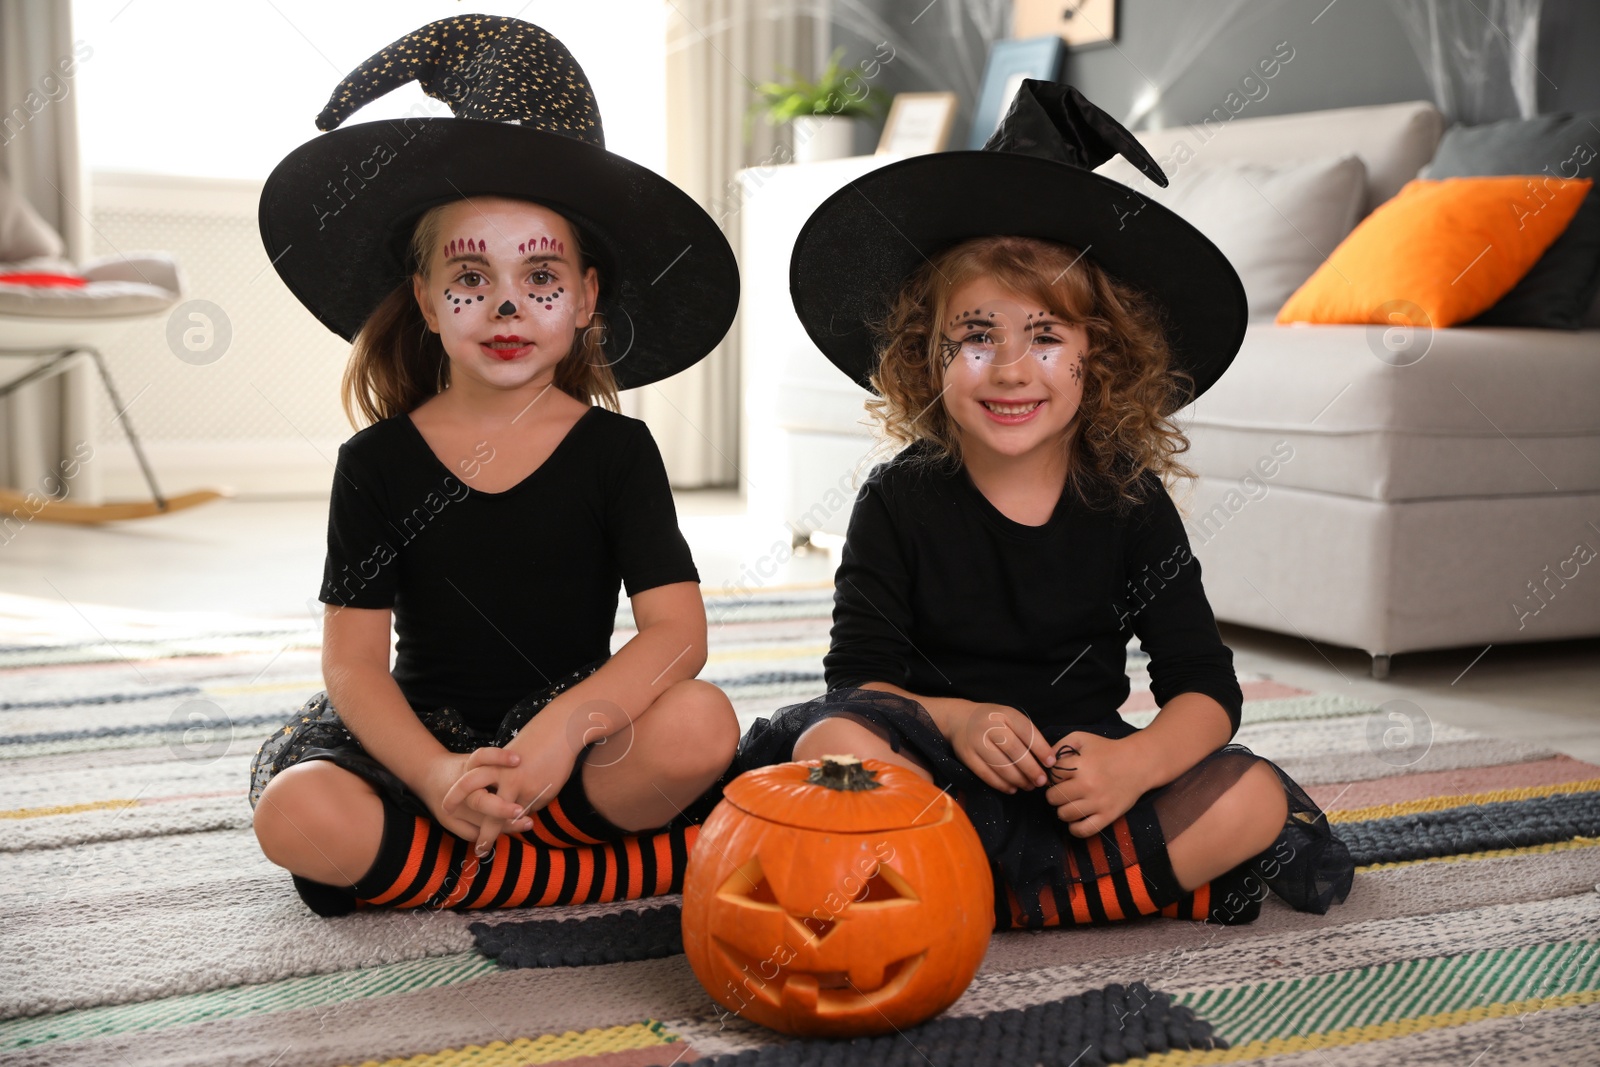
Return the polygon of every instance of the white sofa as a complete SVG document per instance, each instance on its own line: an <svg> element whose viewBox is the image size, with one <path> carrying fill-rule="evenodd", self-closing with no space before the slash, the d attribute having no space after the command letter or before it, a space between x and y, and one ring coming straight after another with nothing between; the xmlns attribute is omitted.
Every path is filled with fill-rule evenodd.
<svg viewBox="0 0 1600 1067"><path fill-rule="evenodd" d="M1376 678L1387 675L1390 655L1414 650L1600 635L1600 329L1564 330L1463 327L1396 335L1376 326L1274 325L1275 302L1251 322L1238 358L1218 383L1178 417L1193 445L1185 460L1201 477L1178 496L1218 619L1365 650ZM764 419L770 446L751 475L774 486L764 506L778 506L796 533L843 534L849 511L817 506L844 468L855 468L873 444L861 404L867 394L844 379L806 342L792 313L775 334L765 300L772 270L751 260L777 251L746 244L746 363L760 359L777 383L749 418ZM1277 165L1353 152L1364 166L1365 193L1352 201L1352 223L1391 196L1431 159L1445 125L1433 105L1418 102L1253 119L1138 134L1157 159L1170 159L1184 141L1207 166L1232 162ZM813 205L849 178L847 165L820 180L787 176ZM1173 191L1205 167L1172 167ZM1249 275L1236 257L1253 302L1267 281ZM758 336L748 336L755 307L764 314ZM788 211L765 195L752 208ZM1101 170L1123 180L1117 160Z"/></svg>

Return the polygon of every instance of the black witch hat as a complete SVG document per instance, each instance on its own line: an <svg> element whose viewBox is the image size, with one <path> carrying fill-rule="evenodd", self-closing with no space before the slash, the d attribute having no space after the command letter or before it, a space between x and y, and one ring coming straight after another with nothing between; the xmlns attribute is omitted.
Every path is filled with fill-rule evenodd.
<svg viewBox="0 0 1600 1067"><path fill-rule="evenodd" d="M1246 294L1234 268L1210 240L1176 213L1091 170L1119 153L1163 188L1168 179L1137 138L1070 85L1025 79L998 129L981 150L937 153L895 162L856 179L824 201L801 229L791 257L791 294L798 316L811 338L832 363L866 389L877 359L869 323L883 320L904 282L935 253L974 236L1007 235L1046 239L1074 247L1119 281L1143 291L1160 309L1175 368L1188 372L1195 383L1184 404L1209 388L1230 364L1243 338L1247 315Z"/></svg>
<svg viewBox="0 0 1600 1067"><path fill-rule="evenodd" d="M737 309L739 282L736 258L716 222L681 189L644 167L606 150L599 109L582 68L558 39L537 26L512 18L464 15L436 21L400 39L367 60L340 83L316 122L324 133L291 152L270 174L261 197L259 223L267 255L293 294L330 330L351 340L380 302L414 271L407 249L416 220L431 206L466 197L491 195L539 202L565 216L582 230L601 277L599 309L608 328L606 350L620 388L633 388L666 378L703 358L724 337ZM448 104L454 117L410 117L338 127L358 107L415 78L427 94Z"/></svg>

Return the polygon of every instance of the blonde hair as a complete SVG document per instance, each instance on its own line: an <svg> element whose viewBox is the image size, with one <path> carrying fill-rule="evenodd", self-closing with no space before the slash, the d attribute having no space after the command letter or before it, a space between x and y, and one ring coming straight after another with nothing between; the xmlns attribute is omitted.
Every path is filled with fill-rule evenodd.
<svg viewBox="0 0 1600 1067"><path fill-rule="evenodd" d="M438 334L430 330L415 297L410 276L385 297L356 334L341 383L342 406L353 427L362 428L357 413L369 423L409 412L448 387L451 367ZM575 329L571 350L554 368L554 385L579 400L620 412L617 383L605 351L605 315L596 310L597 323ZM408 267L426 281L430 276L430 250L437 246L443 211L449 204L438 205L425 212L416 222L408 249ZM592 264L581 229L569 219L580 275Z"/></svg>
<svg viewBox="0 0 1600 1067"><path fill-rule="evenodd" d="M1008 236L988 236L968 239L932 257L902 286L885 319L870 324L878 339L878 362L869 379L879 395L865 402L888 442L900 446L927 441L926 460L955 467L961 462L959 430L942 403L939 323L944 322L951 292L974 278L987 277L1020 297L1031 298L1064 321L1085 327L1088 344L1084 360L1082 403L1064 445L1069 464L1067 490L1093 506L1135 504L1144 498L1138 483L1146 472L1154 472L1167 484L1196 475L1173 457L1189 449L1187 438L1165 414L1183 404L1191 377L1173 366L1156 307L1136 291L1116 281L1072 247L1040 239Z"/></svg>

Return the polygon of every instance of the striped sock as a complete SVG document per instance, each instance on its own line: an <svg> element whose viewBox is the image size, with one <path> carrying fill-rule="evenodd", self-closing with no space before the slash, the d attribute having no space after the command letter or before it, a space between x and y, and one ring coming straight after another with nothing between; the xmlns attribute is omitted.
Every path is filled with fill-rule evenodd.
<svg viewBox="0 0 1600 1067"><path fill-rule="evenodd" d="M472 853L470 843L454 836L431 818L409 814L385 801L385 831L378 858L365 876L346 891L359 907L478 909L602 902L632 899L681 891L688 854L699 831L696 825L591 844L553 847L502 833L490 855L481 860Z"/></svg>
<svg viewBox="0 0 1600 1067"><path fill-rule="evenodd" d="M1168 859L1164 840L1152 819L1141 818L1136 826L1124 815L1100 833L1085 839L1062 834L1068 883L1064 892L1045 885L1037 899L1043 922L1031 918L1012 887L996 879L996 929L1106 924L1151 915L1232 925L1251 922L1259 915L1264 889L1258 876L1250 886L1249 862L1192 891L1182 890ZM1108 852L1108 841L1116 846Z"/></svg>
<svg viewBox="0 0 1600 1067"><path fill-rule="evenodd" d="M590 803L582 783L584 762L593 746L582 752L562 789L544 808L531 814L533 828L522 836L531 843L560 848L600 844L630 836L629 832L613 824Z"/></svg>
<svg viewBox="0 0 1600 1067"><path fill-rule="evenodd" d="M1252 861L1248 861L1201 886L1161 912L1169 917L1208 921L1221 925L1239 925L1251 923L1258 917L1268 889L1263 879L1250 869Z"/></svg>

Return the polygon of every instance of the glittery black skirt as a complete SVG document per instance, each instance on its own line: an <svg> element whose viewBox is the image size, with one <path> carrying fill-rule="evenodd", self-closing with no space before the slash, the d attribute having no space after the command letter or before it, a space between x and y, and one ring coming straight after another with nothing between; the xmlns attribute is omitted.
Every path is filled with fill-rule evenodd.
<svg viewBox="0 0 1600 1067"><path fill-rule="evenodd" d="M432 817L425 803L390 770L371 756L343 723L324 690L310 697L285 725L261 744L251 764L250 805L254 808L268 783L281 771L300 762L324 759L362 777L397 807L409 814ZM468 753L485 746L504 747L535 715L561 693L589 676L610 658L604 656L565 675L518 701L505 715L493 735L471 728L456 710L447 706L419 713L420 721L449 752Z"/></svg>

